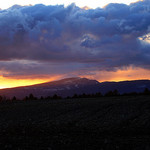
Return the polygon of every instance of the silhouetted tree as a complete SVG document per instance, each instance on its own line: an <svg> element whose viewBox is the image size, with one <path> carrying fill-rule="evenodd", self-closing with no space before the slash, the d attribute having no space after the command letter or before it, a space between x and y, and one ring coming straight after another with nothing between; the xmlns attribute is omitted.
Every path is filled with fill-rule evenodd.
<svg viewBox="0 0 150 150"><path fill-rule="evenodd" d="M99 92L95 94L94 97L102 97L103 95Z"/></svg>
<svg viewBox="0 0 150 150"><path fill-rule="evenodd" d="M77 94L73 94L75 95L71 98L78 98L78 95Z"/></svg>
<svg viewBox="0 0 150 150"><path fill-rule="evenodd" d="M91 98L93 96L91 94L87 94L86 96L87 98Z"/></svg>
<svg viewBox="0 0 150 150"><path fill-rule="evenodd" d="M55 99L59 98L58 97L57 94L54 94L52 98Z"/></svg>
<svg viewBox="0 0 150 150"><path fill-rule="evenodd" d="M49 100L53 98L51 96L47 96L45 99Z"/></svg>
<svg viewBox="0 0 150 150"><path fill-rule="evenodd" d="M88 96L84 93L81 95L79 96L82 98L86 98Z"/></svg>
<svg viewBox="0 0 150 150"><path fill-rule="evenodd" d="M40 98L40 100L43 100L44 99L42 95Z"/></svg>
<svg viewBox="0 0 150 150"><path fill-rule="evenodd" d="M119 96L120 94L116 88L113 92L113 96Z"/></svg>
<svg viewBox="0 0 150 150"><path fill-rule="evenodd" d="M113 96L113 92L111 91L108 92L104 95L106 96L110 97L108 96Z"/></svg>
<svg viewBox="0 0 150 150"><path fill-rule="evenodd" d="M30 94L29 95L29 100L37 100L37 97L34 97L32 93Z"/></svg>
<svg viewBox="0 0 150 150"><path fill-rule="evenodd" d="M139 94L136 92L130 92L132 93L127 93L128 96L137 96Z"/></svg>
<svg viewBox="0 0 150 150"><path fill-rule="evenodd" d="M67 96L66 99L71 99L73 97Z"/></svg>
<svg viewBox="0 0 150 150"><path fill-rule="evenodd" d="M110 91L105 94L105 96L119 96L121 94L118 92L119 91L115 89L114 91Z"/></svg>
<svg viewBox="0 0 150 150"><path fill-rule="evenodd" d="M3 101L3 97L1 95L0 97L0 101Z"/></svg>
<svg viewBox="0 0 150 150"><path fill-rule="evenodd" d="M95 94L91 94L91 97L95 97Z"/></svg>
<svg viewBox="0 0 150 150"><path fill-rule="evenodd" d="M52 98L53 99L61 99L61 96L59 96L56 94L54 94Z"/></svg>
<svg viewBox="0 0 150 150"><path fill-rule="evenodd" d="M32 93L30 94L29 95L29 99L32 100L34 99L34 97Z"/></svg>
<svg viewBox="0 0 150 150"><path fill-rule="evenodd" d="M3 96L2 100L3 98L3 101L5 101L7 100L6 96Z"/></svg>
<svg viewBox="0 0 150 150"><path fill-rule="evenodd" d="M12 99L12 101L14 101L18 99L14 96Z"/></svg>
<svg viewBox="0 0 150 150"><path fill-rule="evenodd" d="M150 95L150 92L148 88L145 88L143 94L146 95Z"/></svg>
<svg viewBox="0 0 150 150"><path fill-rule="evenodd" d="M29 100L29 97L27 96L22 100L26 100L24 101Z"/></svg>

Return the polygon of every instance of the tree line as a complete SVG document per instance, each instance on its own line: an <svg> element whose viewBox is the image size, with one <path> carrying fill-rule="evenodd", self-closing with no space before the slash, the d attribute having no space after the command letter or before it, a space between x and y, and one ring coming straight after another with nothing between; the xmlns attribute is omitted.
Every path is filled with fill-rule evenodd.
<svg viewBox="0 0 150 150"><path fill-rule="evenodd" d="M32 93L25 97L26 98L20 99L21 100L27 101L30 100L51 100L64 99L68 99L83 98L91 98L106 97L121 96L130 96L145 95L150 95L150 90L147 88L145 88L143 92L132 92L128 93L120 94L117 89L113 90L114 91L109 91L104 94L103 94L100 92L94 93L96 94L84 94L86 93L80 94L75 94L72 96L68 96L64 98L61 98L63 97L56 95L58 94L54 94L53 96L48 96L44 97L42 96L39 98L35 97ZM0 96L0 101L14 101L18 100L20 100L16 98L15 96L10 99L5 97L6 96Z"/></svg>

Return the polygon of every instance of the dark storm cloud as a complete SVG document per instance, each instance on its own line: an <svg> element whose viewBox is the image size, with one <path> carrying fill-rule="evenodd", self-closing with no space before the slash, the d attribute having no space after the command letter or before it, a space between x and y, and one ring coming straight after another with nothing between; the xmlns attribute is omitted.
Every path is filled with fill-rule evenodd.
<svg viewBox="0 0 150 150"><path fill-rule="evenodd" d="M18 64L22 69L22 74L27 73L37 73L37 69L41 73L51 74L53 69L55 73L71 72L82 69L111 70L132 65L138 67L149 68L150 64L150 44L145 42L144 40L149 40L147 35L150 31L150 1L146 0L141 2L133 3L129 5L121 4L110 4L103 8L85 10L78 7L74 4L66 7L62 5L50 6L46 6L41 4L33 6L20 6L16 5L6 10L0 10L0 70L4 70L10 72L15 72L19 74L19 69ZM28 60L29 63L20 63L21 60ZM37 65L33 66L31 62L33 62Z"/></svg>

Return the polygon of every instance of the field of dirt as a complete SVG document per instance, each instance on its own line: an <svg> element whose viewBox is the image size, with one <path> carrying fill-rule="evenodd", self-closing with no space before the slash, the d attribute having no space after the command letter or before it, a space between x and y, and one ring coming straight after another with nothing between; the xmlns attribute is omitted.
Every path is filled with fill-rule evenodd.
<svg viewBox="0 0 150 150"><path fill-rule="evenodd" d="M116 97L109 97L85 99L77 99L55 100L37 100L27 101L5 102L0 102L0 149L6 149L27 150L31 149L35 150L39 149L48 150L150 150L150 96L120 96Z"/></svg>

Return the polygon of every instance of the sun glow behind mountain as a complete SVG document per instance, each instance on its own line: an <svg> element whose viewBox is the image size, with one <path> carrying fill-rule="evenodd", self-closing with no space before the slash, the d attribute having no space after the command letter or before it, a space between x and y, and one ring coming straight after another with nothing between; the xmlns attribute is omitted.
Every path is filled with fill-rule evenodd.
<svg viewBox="0 0 150 150"><path fill-rule="evenodd" d="M140 80L149 80L150 78L150 70L139 68L134 68L130 67L128 68L123 70L111 71L105 71L101 72L101 71L92 72L91 75L89 72L89 75L84 75L80 77L85 77L91 79L96 79L100 82L109 81L113 81L117 82L122 81Z"/></svg>
<svg viewBox="0 0 150 150"><path fill-rule="evenodd" d="M30 85L39 84L41 83L53 81L61 79L59 76L43 78L32 78L24 79L26 78L22 79L16 79L4 77L1 76L0 79L0 89L9 88L15 87L26 86Z"/></svg>
<svg viewBox="0 0 150 150"><path fill-rule="evenodd" d="M116 82L120 81L141 80L146 79L150 79L150 70L143 69L139 68L131 68L130 66L130 68L122 70L118 70L114 72L115 71L102 71L104 72L98 71L92 72L87 75L80 75L78 76L87 78L91 79L94 79L100 82L111 81L116 81ZM9 78L0 76L0 89L7 88L22 86L32 85L41 83L54 81L62 79L67 77L67 75L65 76L61 76L57 75L59 76L49 77L51 78L46 77L41 79L39 78L17 79ZM75 72L74 75L75 76L76 76ZM141 73L142 71L142 75ZM72 76L73 78L73 75Z"/></svg>

